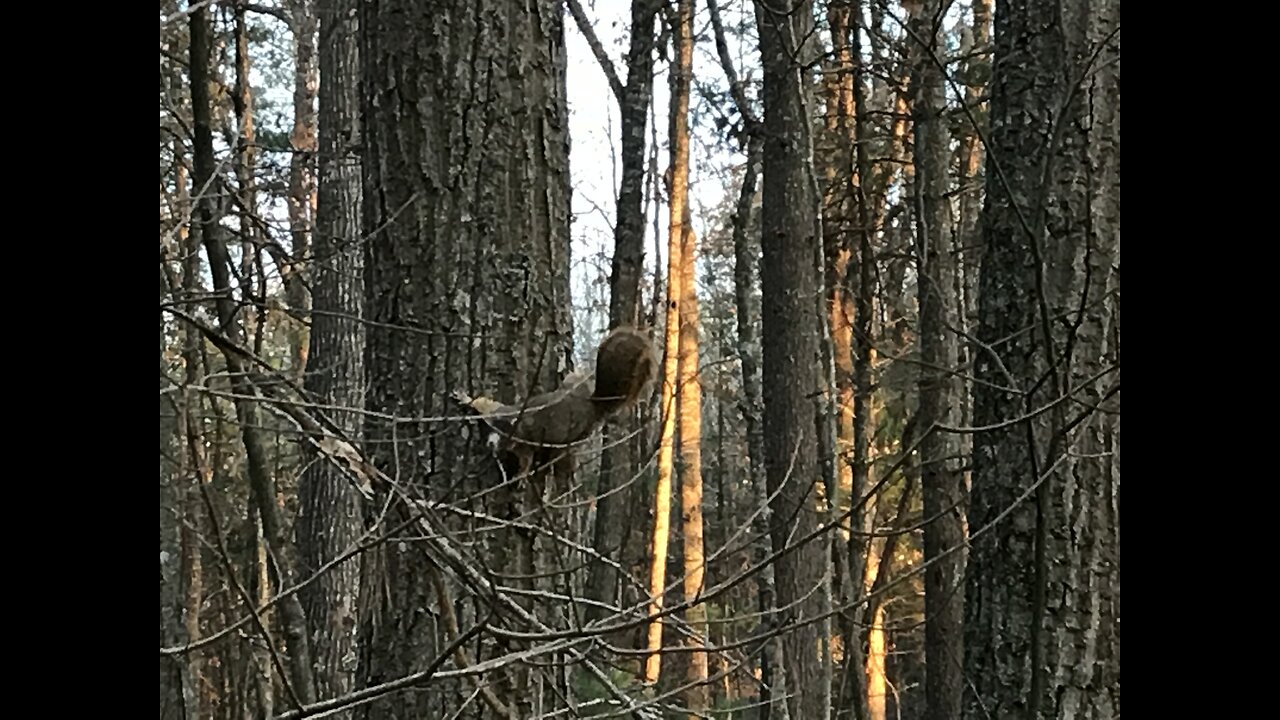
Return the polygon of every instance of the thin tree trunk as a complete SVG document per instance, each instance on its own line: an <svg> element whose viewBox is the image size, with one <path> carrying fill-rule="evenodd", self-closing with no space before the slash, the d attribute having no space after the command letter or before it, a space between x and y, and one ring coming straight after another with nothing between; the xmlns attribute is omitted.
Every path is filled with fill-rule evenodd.
<svg viewBox="0 0 1280 720"><path fill-rule="evenodd" d="M732 225L735 258L734 277L738 348L742 377L742 397L740 408L746 428L749 478L752 498L763 508L753 529L759 536L766 536L771 523L765 469L762 387L760 369L761 350L757 323L761 315L760 300L756 290L759 251L758 239L751 231L752 204L757 193L757 181L762 160L762 142L749 135L746 150L747 162ZM772 700L785 696L785 676L781 661L781 643L775 636L761 640L759 656L761 717L766 720L771 717L788 718L786 703ZM758 575L757 606L762 618L759 629L764 632L777 625L776 588L773 563L768 563ZM753 563L763 564L769 554L766 542L755 542L751 559Z"/></svg>
<svg viewBox="0 0 1280 720"><path fill-rule="evenodd" d="M969 115L980 121L986 116L979 106L987 86L982 69L990 70L990 41L992 0L974 0L972 7L972 28L964 37L960 49L962 55L974 54L964 62L966 81L964 101L970 112L961 119L959 137L961 174L957 242L963 260L958 267L961 284L962 310L960 314L961 328L967 331L976 320L978 271L983 249L980 224L982 205L984 147L978 134L986 127L974 128ZM972 385L966 380L962 421L970 425L972 410ZM971 366L968 346L961 345L962 361L966 366ZM971 437L960 438L967 452L971 447Z"/></svg>
<svg viewBox="0 0 1280 720"><path fill-rule="evenodd" d="M673 171L686 174L683 182L680 263L678 386L682 552L684 570L683 597L690 606L684 613L691 632L686 642L694 647L708 643L707 608L697 600L704 588L705 562L702 508L703 484L701 451L702 437L702 385L699 364L700 307L697 292L696 235L692 226L692 213L688 201L688 106L692 72L694 0L679 0L673 36L679 79L673 78L673 94L683 114L675 120L673 132L681 134L677 147L685 156L673 164ZM706 651L696 650L689 654L686 669L686 680L693 685L683 695L691 718L700 718L709 706L708 657Z"/></svg>
<svg viewBox="0 0 1280 720"><path fill-rule="evenodd" d="M913 46L912 111L915 141L913 154L915 170L914 195L920 355L918 424L925 429L920 448L924 516L931 520L924 526L925 592L926 719L953 720L959 717L963 683L963 597L959 589L964 577L964 487L954 435L934 430L934 424L958 425L960 394L955 374L959 354L954 328L958 323L953 240L948 175L950 137L943 116L947 104L939 51L946 46L940 22L944 0L930 0L915 10L910 21L915 37L928 46Z"/></svg>
<svg viewBox="0 0 1280 720"><path fill-rule="evenodd" d="M255 591L251 597L256 607L263 607L270 599L272 594L267 545L264 537L262 523L255 509L251 505L248 523L248 531L252 540L246 564L252 571L251 582L247 585ZM254 644L252 657L255 685L257 689L257 711L263 717L273 717L276 711L276 690L273 676L270 650L265 643ZM273 628L273 614L269 609L259 613L260 620L264 628Z"/></svg>
<svg viewBox="0 0 1280 720"><path fill-rule="evenodd" d="M256 183L257 157L252 88L249 80L251 71L247 25L243 3L235 7L234 34L234 85L231 96L238 129L236 174L239 187L240 204L239 221L241 244L241 281L244 288L251 289L258 298L265 298L265 273L257 271L258 287L254 288L255 269L260 267L260 249L263 245L255 218L257 203ZM245 564L253 570L248 586L256 591L252 601L260 608L270 599L272 592L266 545L261 524L251 504L248 524L253 542ZM256 711L263 717L272 717L276 711L276 691L269 648L263 643L254 643L251 650L257 699ZM255 321L252 325L253 351L261 355L267 322L265 305L260 304L252 313ZM260 614L262 625L272 629L274 613L267 609ZM251 324L245 320L246 334Z"/></svg>
<svg viewBox="0 0 1280 720"><path fill-rule="evenodd" d="M868 186L872 175L867 143L869 137L868 106L862 72L852 79L854 102L854 167L856 178L853 187L857 228L857 276L847 273L845 285L855 297L852 333L852 409L853 415L850 502L862 508L854 516L854 529L864 533L869 529L873 517L872 498L864 497L871 487L870 467L869 415L871 407L873 348L871 339L874 266L872 237L877 225ZM847 660L844 703L852 709L854 718L868 718L866 663L861 629L852 628L845 642ZM858 579L865 577L869 563L869 545L859 533L850 534L848 546L849 586L856 599L866 588ZM849 37L849 58L860 62L862 56L861 43L862 10L860 2L852 8Z"/></svg>
<svg viewBox="0 0 1280 720"><path fill-rule="evenodd" d="M868 636L868 649L866 654L867 692L867 704L871 720L886 720L888 688L886 669L887 652L885 626L885 610L883 604L879 604L876 608L873 621L867 632Z"/></svg>
<svg viewBox="0 0 1280 720"><path fill-rule="evenodd" d="M303 270L311 256L312 232L317 200L315 166L317 147L317 122L316 105L319 77L316 55L316 39L318 20L315 0L289 0L290 24L293 33L295 63L293 101L294 121L290 136L291 155L287 206L292 241L290 266L281 269L282 275L304 280ZM306 282L285 282L289 305L296 315L291 320L289 334L292 357L292 368L297 377L303 377L309 351L307 326L296 318L309 316L310 302Z"/></svg>
<svg viewBox="0 0 1280 720"><path fill-rule="evenodd" d="M248 472L254 501L262 517L266 537L275 548L276 569L282 585L292 587L294 575L284 551L286 546L276 495L275 483L267 468L265 446L260 434L257 407L252 401L253 389L240 356L227 350L224 354L228 370L247 460ZM200 6L189 15L191 92L193 113L194 187L211 187L215 169L210 118L209 87L210 31L206 8ZM197 214L201 240L208 256L221 331L238 344L243 336L232 291L227 246L219 230L212 196L207 192L200 196ZM295 702L310 702L315 696L305 619L300 602L292 594L279 603L288 647L291 686Z"/></svg>
<svg viewBox="0 0 1280 720"><path fill-rule="evenodd" d="M361 164L356 149L361 141L360 126L358 16L355 0L318 0L316 7L321 19L319 111L319 147L318 200L312 269L314 290L309 359L311 369L304 384L316 402L337 409L324 413L355 444L360 440L362 423L358 410L364 401L363 254L361 219ZM356 611L360 577L359 559L350 559L330 569L301 591L316 668L316 689L321 698L338 696L355 689L355 647L358 625ZM332 464L317 458L305 470L300 481L297 529L302 573L310 575L348 550L357 540L363 526L358 497L348 480Z"/></svg>
<svg viewBox="0 0 1280 720"><path fill-rule="evenodd" d="M682 272L680 311L679 396L679 443L681 459L680 485L681 491L684 578L683 582L684 600L691 605L684 614L693 634L687 638L692 646L704 645L708 642L707 609L698 599L704 588L705 562L702 509L703 491L701 452L702 432L702 388L699 365L699 307L696 286L696 242L688 207L686 203L681 254ZM685 704L691 711L691 718L701 717L708 704L708 657L705 651L697 650L689 654L687 682L699 684L685 692ZM681 43L692 46L692 0L681 0Z"/></svg>
<svg viewBox="0 0 1280 720"><path fill-rule="evenodd" d="M630 44L627 59L627 83L620 103L621 177L618 194L614 253L610 278L610 323L611 327L639 322L639 289L643 268L644 223L643 188L645 177L645 131L647 115L652 96L653 75L654 23L661 0L632 0ZM604 556L615 557L623 542L625 524L622 519L627 509L636 506L639 482L617 492L620 486L631 481L637 471L632 442L628 439L637 429L636 411L625 414L624 420L606 425L599 483L596 518L593 530L593 547ZM586 588L587 598L599 602L614 602L619 580L611 565L595 562L590 566ZM588 604L585 613L587 621L599 620L602 609L594 604Z"/></svg>
<svg viewBox="0 0 1280 720"><path fill-rule="evenodd" d="M663 604L670 525L671 484L674 471L674 446L677 421L686 411L680 386L682 305L686 297L686 285L693 292L694 277L686 275L687 266L683 258L684 251L692 244L685 236L692 233L688 226L689 131L688 122L690 85L692 72L692 0L680 0L673 36L676 64L671 68L670 155L670 180L667 301L662 395L663 421L658 457L658 480L654 500L654 525L649 586L651 615L660 612ZM663 624L659 617L648 625L647 655L644 675L646 683L655 684L660 677Z"/></svg>

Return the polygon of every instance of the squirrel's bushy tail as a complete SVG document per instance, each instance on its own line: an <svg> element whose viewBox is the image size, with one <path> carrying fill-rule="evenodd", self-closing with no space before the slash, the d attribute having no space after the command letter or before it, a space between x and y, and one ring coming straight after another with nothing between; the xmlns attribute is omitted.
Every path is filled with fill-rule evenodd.
<svg viewBox="0 0 1280 720"><path fill-rule="evenodd" d="M604 415L615 413L635 403L640 397L656 374L657 362L652 342L647 333L630 326L620 326L612 331L601 343L598 349L595 376L595 385L592 400Z"/></svg>

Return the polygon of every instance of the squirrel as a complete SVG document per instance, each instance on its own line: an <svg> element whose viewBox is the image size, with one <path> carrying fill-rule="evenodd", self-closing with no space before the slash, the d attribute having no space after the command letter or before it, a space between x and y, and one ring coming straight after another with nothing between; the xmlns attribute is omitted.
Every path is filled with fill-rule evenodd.
<svg viewBox="0 0 1280 720"><path fill-rule="evenodd" d="M656 374L657 362L652 341L646 332L631 326L619 326L609 333L598 347L595 373L576 372L569 375L556 390L531 397L523 404L509 405L484 397L472 398L462 391L453 392L453 400L469 411L479 414L496 435L490 441L499 445L506 456L519 460L519 474L529 473L536 455L548 461L563 460L567 465L556 464L559 470L570 470L573 460L572 446L586 439L608 418L634 405L649 387Z"/></svg>

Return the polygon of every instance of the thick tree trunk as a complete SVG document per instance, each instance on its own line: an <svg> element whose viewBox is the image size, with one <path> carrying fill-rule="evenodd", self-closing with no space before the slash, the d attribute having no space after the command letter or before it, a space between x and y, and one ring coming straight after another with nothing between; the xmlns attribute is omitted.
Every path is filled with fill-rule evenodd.
<svg viewBox="0 0 1280 720"><path fill-rule="evenodd" d="M1067 718L1105 719L1119 717L1119 474L1108 452L1110 413L1118 413L1118 333L1113 333L1118 297L1119 205L1119 4L1110 0L1061 4L1044 0L1016 0L996 5L987 198L982 225L985 247L979 285L977 338L989 348L977 350L974 424L996 427L975 436L973 493L970 512L972 543L965 604L965 674L974 684L965 706L966 717Z"/></svg>
<svg viewBox="0 0 1280 720"><path fill-rule="evenodd" d="M503 485L488 451L473 452L454 427L431 424L420 418L453 414L446 395L457 389L515 403L535 390L551 390L569 369L572 348L568 297L569 195L563 20L560 2L378 0L362 3L360 35L364 95L363 222L366 238L365 260L367 408L386 415L369 415L365 429L371 457L411 495L456 500L482 488ZM453 635L438 604L450 588L432 586L429 562L418 543L392 542L366 560L362 587L362 686L424 670ZM370 704L368 718L446 717L466 698L455 684L443 681ZM527 717L533 698L526 669L514 667L505 675L477 679L499 695L508 709ZM507 554L485 559L496 572L515 574L533 560L526 534L509 528L491 544ZM535 482L523 481L493 512L507 516L533 509ZM386 521L394 525L411 509L397 505ZM489 643L478 647L477 656L509 650ZM524 577L505 584L526 585Z"/></svg>
<svg viewBox="0 0 1280 720"><path fill-rule="evenodd" d="M332 409L324 413L355 444L361 436L362 419L359 412L364 399L363 252L361 218L361 164L357 151L360 141L358 14L355 0L318 0L316 7L321 19L319 111L318 203L311 277L314 282L308 372L305 384L314 401ZM316 670L317 691L321 699L348 693L355 688L357 620L356 609L360 576L359 559L353 558L334 566L301 591ZM363 528L358 499L347 478L330 463L318 458L307 465L300 481L297 532L302 574L310 576L351 548Z"/></svg>
<svg viewBox="0 0 1280 720"><path fill-rule="evenodd" d="M818 387L818 323L814 315L814 298L820 286L814 259L821 239L820 206L813 170L813 148L808 126L810 115L796 58L812 27L812 7L789 1L778 7L756 6L764 73L764 112L762 246L763 381L766 477L773 497L770 533L775 554L814 530L819 517L815 485L818 479L815 405L810 398ZM813 622L820 605L819 585L827 555L822 542L809 542L776 559L777 600L787 678L789 715L796 718L815 718L825 711L821 702L818 633Z"/></svg>

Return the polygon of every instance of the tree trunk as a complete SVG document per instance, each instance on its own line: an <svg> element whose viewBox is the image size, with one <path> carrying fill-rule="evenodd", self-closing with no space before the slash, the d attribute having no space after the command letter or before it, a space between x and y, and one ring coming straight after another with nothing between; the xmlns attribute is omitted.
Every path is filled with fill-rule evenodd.
<svg viewBox="0 0 1280 720"><path fill-rule="evenodd" d="M682 258L686 250L692 251L692 230L688 227L689 133L688 121L690 88L692 77L692 0L680 0L673 30L675 62L671 70L671 105L669 123L670 160L669 171L670 180L667 296L662 396L663 422L657 461L658 478L654 499L654 519L650 575L650 614L660 612L663 606L669 533L669 520L677 419L684 419L686 399L680 385L682 365L687 373L682 344L683 309L688 293L696 293L695 276L685 274L693 266ZM645 683L655 684L660 676L663 621L660 617L649 624L645 673ZM693 351L696 364L696 336ZM698 494L702 490L699 477Z"/></svg>
<svg viewBox="0 0 1280 720"><path fill-rule="evenodd" d="M813 171L813 150L804 87L796 61L801 41L812 29L812 8L807 3L798 8L789 0L779 8L756 4L764 75L764 114L762 244L763 381L766 477L769 491L773 496L770 534L775 554L816 529L819 511L814 485L818 477L815 406L810 397L818 388L818 324L814 317L813 299L820 286L814 261L817 244L821 242L820 206ZM787 702L791 717L812 718L822 714L818 638L813 622L820 604L819 588L826 556L823 543L811 541L776 559L777 604L781 611L782 646L790 697Z"/></svg>
<svg viewBox="0 0 1280 720"><path fill-rule="evenodd" d="M363 195L367 399L366 442L373 460L412 497L457 501L484 488L504 485L491 455L479 444L464 443L459 430L422 419L453 414L447 395L458 389L512 403L555 386L570 367L568 159L563 22L559 2L376 0L363 3L360 24L364 120ZM432 587L433 569L419 542L392 542L366 559L362 582L361 685L376 684L427 668L453 634L441 601L448 596L447 577ZM365 714L373 718L447 717L467 698L454 683L442 681L371 703ZM503 714L529 715L534 694L528 683L528 666L476 681L502 696ZM490 546L508 555L485 558L495 572L510 574L533 560L525 533L506 528ZM494 512L507 518L533 509L535 482L521 481ZM394 526L414 510L397 502L386 522ZM491 642L477 646L477 656L519 648Z"/></svg>
<svg viewBox="0 0 1280 720"><path fill-rule="evenodd" d="M628 73L620 114L621 154L621 179L618 193L614 253L610 278L610 327L639 322L639 288L643 267L644 222L643 185L645 178L645 131L647 112L652 99L654 26L661 0L633 0L630 44L627 59ZM603 555L618 559L623 537L623 514L636 503L639 483L631 482L637 471L632 442L627 439L637 430L636 412L625 413L622 420L606 425L598 491L596 518L593 530L593 547ZM611 603L615 600L619 580L611 565L594 561L590 566L586 589L587 599ZM602 609L591 603L584 613L588 621L600 619Z"/></svg>
<svg viewBox="0 0 1280 720"><path fill-rule="evenodd" d="M885 663L887 654L885 626L885 608L880 602L873 613L873 622L867 630L868 640L866 658L867 694L868 717L872 720L886 720L887 700L887 679Z"/></svg>
<svg viewBox="0 0 1280 720"><path fill-rule="evenodd" d="M929 0L913 12L910 21L915 37L926 44L913 46L912 109L915 142L913 155L915 170L914 195L920 359L918 423L926 430L919 447L924 515L930 521L924 526L925 592L926 717L930 720L954 720L959 717L963 682L963 597L959 590L964 574L965 528L963 514L964 487L955 435L934 429L934 424L958 425L960 394L956 375L958 352L954 329L958 324L954 250L949 193L950 136L943 117L946 105L942 60L938 55L946 45L940 26L944 0Z"/></svg>
<svg viewBox="0 0 1280 720"><path fill-rule="evenodd" d="M702 512L703 486L701 454L702 392L699 364L699 309L697 293L695 260L696 242L688 207L686 203L681 256L682 270L679 370L679 443L681 459L680 485L681 491L684 578L683 583L684 601L691 604L684 614L693 634L687 638L690 645L701 646L708 642L707 608L697 600L704 589L705 561ZM696 650L690 653L686 681L697 684L685 693L685 704L691 711L691 718L699 718L708 706L708 657L706 651ZM681 2L683 43L692 44L692 0Z"/></svg>
<svg viewBox="0 0 1280 720"><path fill-rule="evenodd" d="M296 315L289 322L292 369L297 377L302 378L306 368L308 350L307 327L298 318L307 317L310 301L303 271L311 256L312 231L316 212L316 182L317 124L316 103L319 78L316 56L316 36L319 17L315 0L289 0L290 24L293 33L295 66L293 101L294 120L290 138L291 154L287 205L292 242L292 260L281 271L285 279L289 305Z"/></svg>
<svg viewBox="0 0 1280 720"><path fill-rule="evenodd" d="M358 447L362 422L358 411L364 400L364 350L361 203L360 127L358 17L355 0L318 0L316 7L321 19L319 111L318 202L311 273L314 283L309 362L305 385L315 402L334 409L324 413ZM301 592L316 669L317 692L322 699L352 692L355 681L356 603L361 572L358 558L351 558L327 570ZM358 496L345 476L331 463L314 457L300 479L297 530L302 574L309 576L348 550L357 540L362 528Z"/></svg>
<svg viewBox="0 0 1280 720"><path fill-rule="evenodd" d="M1111 413L1118 414L1118 332L1113 332L1118 304L1119 201L1119 7L1109 0L1061 4L1042 0L1018 0L997 5L984 231L985 248L979 283L976 371L974 425L996 427L975 436L970 520L973 535L965 603L965 674L974 684L965 706L966 717L1067 718L1101 719L1119 717L1119 476L1108 450Z"/></svg>
<svg viewBox="0 0 1280 720"><path fill-rule="evenodd" d="M253 387L248 378L247 367L239 354L229 350L224 353L244 445L253 500L262 518L266 539L272 544L280 585L287 587L294 585L294 574L287 555L274 478L267 468L266 449L261 434ZM209 96L210 31L206 8L199 7L189 15L190 41L190 73L193 117L194 187L211 187L215 172ZM233 342L239 344L244 336L231 286L230 261L225 239L218 224L212 195L207 192L200 195L197 215L200 237L208 257L219 324L223 333ZM280 606L289 655L290 686L294 703L310 702L315 695L304 613L296 596L290 595L281 600Z"/></svg>
<svg viewBox="0 0 1280 720"><path fill-rule="evenodd" d="M757 193L757 181L762 158L762 142L750 136L746 146L747 163L734 215L732 228L735 258L734 279L738 348L742 377L741 411L744 421L747 442L750 495L763 509L752 530L765 537L771 524L766 480L760 359L762 355L757 324L761 315L760 302L756 289L759 250L758 239L751 231L752 206ZM770 637L761 641L759 652L761 719L788 717L785 703L774 704L771 698L785 696L785 675L781 670L781 647L777 638ZM771 562L763 567L757 579L757 608L762 618L759 628L764 631L777 623L775 568ZM769 554L768 543L756 542L753 546L751 561L763 565Z"/></svg>

